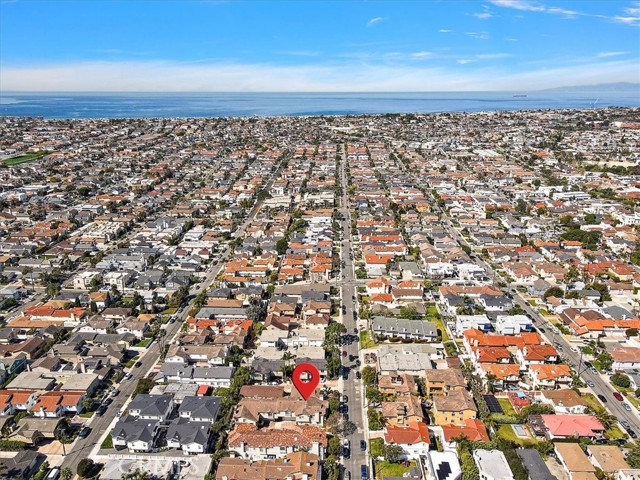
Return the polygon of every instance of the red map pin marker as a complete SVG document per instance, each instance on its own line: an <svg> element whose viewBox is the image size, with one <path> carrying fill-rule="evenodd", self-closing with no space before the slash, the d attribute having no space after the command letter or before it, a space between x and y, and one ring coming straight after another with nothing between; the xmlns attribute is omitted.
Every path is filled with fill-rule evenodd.
<svg viewBox="0 0 640 480"><path fill-rule="evenodd" d="M320 381L320 374L317 368L313 364L307 363L302 363L296 366L292 374L292 380L295 387L305 400L307 400L315 390Z"/></svg>

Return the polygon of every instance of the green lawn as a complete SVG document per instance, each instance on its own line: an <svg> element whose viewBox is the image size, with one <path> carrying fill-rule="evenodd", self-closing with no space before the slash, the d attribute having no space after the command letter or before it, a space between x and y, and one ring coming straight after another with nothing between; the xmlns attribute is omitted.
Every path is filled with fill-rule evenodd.
<svg viewBox="0 0 640 480"><path fill-rule="evenodd" d="M3 160L4 165L15 165L35 160L51 153L53 153L49 151L44 151L42 152L25 154L20 156Z"/></svg>
<svg viewBox="0 0 640 480"><path fill-rule="evenodd" d="M604 408L602 404L593 394L587 393L581 395L581 399L591 410L595 411L599 411L603 409Z"/></svg>
<svg viewBox="0 0 640 480"><path fill-rule="evenodd" d="M529 301L528 299L528 302L530 305L535 307L537 304L535 300L534 299L530 299Z"/></svg>
<svg viewBox="0 0 640 480"><path fill-rule="evenodd" d="M616 439L625 438L628 436L624 433L623 433L617 425L613 425L608 429L606 430L605 434L608 438L612 439Z"/></svg>
<svg viewBox="0 0 640 480"><path fill-rule="evenodd" d="M439 314L437 307L436 308L435 304L427 304L426 307L426 314L431 317L435 317L440 315Z"/></svg>
<svg viewBox="0 0 640 480"><path fill-rule="evenodd" d="M167 308L166 310L162 312L163 314L172 315L177 311L177 308L175 307L170 307L172 308Z"/></svg>
<svg viewBox="0 0 640 480"><path fill-rule="evenodd" d="M503 410L505 414L510 416L514 416L517 414L516 413L513 407L507 398L499 398L498 401Z"/></svg>
<svg viewBox="0 0 640 480"><path fill-rule="evenodd" d="M103 449L108 449L113 448L113 442L111 434L108 434L104 441L102 443L100 448Z"/></svg>
<svg viewBox="0 0 640 480"><path fill-rule="evenodd" d="M436 327L442 334L442 342L446 342L450 340L450 338L445 327L443 322L441 318L437 317L432 317L434 318L429 318L429 321L431 321L435 323Z"/></svg>
<svg viewBox="0 0 640 480"><path fill-rule="evenodd" d="M361 348L364 349L375 347L376 343L376 342L369 337L369 333L366 331L362 331L361 330L360 335Z"/></svg>
<svg viewBox="0 0 640 480"><path fill-rule="evenodd" d="M395 477L402 477L404 473L409 472L410 468L416 466L415 462L411 462L409 467L399 464L394 464L383 461L375 461L375 478L378 480L382 480L382 478L390 476Z"/></svg>
<svg viewBox="0 0 640 480"><path fill-rule="evenodd" d="M500 438L511 441L516 442L520 440L515 433L515 432L509 423L504 425L499 425L497 429L497 434Z"/></svg>
<svg viewBox="0 0 640 480"><path fill-rule="evenodd" d="M94 412L86 412L86 411L79 414L78 415L83 418L91 418L93 416Z"/></svg>
<svg viewBox="0 0 640 480"><path fill-rule="evenodd" d="M134 345L137 347L147 347L152 340L151 338L146 338Z"/></svg>

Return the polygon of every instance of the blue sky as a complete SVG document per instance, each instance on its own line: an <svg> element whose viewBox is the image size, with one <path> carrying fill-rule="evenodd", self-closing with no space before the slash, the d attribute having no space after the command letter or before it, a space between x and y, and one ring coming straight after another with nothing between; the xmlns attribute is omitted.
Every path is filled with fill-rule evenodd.
<svg viewBox="0 0 640 480"><path fill-rule="evenodd" d="M465 1L461 0L435 1L234 1L196 0L192 1L0 0L0 89L7 91L442 91L529 90L570 85L640 81L640 1L630 0L547 1L511 0Z"/></svg>

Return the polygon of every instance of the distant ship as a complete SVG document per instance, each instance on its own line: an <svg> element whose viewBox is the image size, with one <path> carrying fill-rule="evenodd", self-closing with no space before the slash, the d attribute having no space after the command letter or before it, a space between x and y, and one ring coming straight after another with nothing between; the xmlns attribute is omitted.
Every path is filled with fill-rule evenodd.
<svg viewBox="0 0 640 480"><path fill-rule="evenodd" d="M513 97L516 98L523 98L528 96L525 94L514 94Z"/></svg>

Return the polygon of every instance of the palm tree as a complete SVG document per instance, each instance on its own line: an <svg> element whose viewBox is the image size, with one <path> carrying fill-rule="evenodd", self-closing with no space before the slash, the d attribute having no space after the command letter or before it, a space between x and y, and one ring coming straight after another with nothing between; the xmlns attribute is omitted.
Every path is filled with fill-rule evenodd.
<svg viewBox="0 0 640 480"><path fill-rule="evenodd" d="M600 422L607 431L617 420L617 417L611 414L605 409L602 409L596 412L595 411L595 416Z"/></svg>

